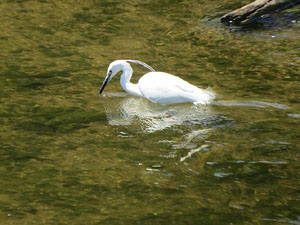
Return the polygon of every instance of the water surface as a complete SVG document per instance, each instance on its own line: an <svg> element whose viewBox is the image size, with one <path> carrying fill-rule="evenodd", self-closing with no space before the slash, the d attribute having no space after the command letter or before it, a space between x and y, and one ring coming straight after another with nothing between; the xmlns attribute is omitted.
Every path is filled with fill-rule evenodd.
<svg viewBox="0 0 300 225"><path fill-rule="evenodd" d="M223 14L248 2L222 1L73 1L10 1L0 2L0 61L1 140L0 163L0 215L2 224L300 224L299 160L300 120L299 94L300 82L300 28L299 8L287 11L256 26L243 28L227 27L220 24L219 19ZM184 104L164 107L126 94L121 88L118 79L114 78L107 87L103 96L98 96L97 92L105 76L108 64L115 59L138 59L152 66L155 70L172 73L202 88L210 87L218 94L214 104L200 107ZM147 70L137 65L132 65L134 70L133 81L137 80Z"/></svg>

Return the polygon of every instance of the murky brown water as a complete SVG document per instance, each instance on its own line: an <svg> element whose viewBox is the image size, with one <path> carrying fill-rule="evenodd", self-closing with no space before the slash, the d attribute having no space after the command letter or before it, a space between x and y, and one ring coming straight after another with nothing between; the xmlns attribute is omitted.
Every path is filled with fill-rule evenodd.
<svg viewBox="0 0 300 225"><path fill-rule="evenodd" d="M225 27L219 23L219 18L228 11L247 2L227 1L91 1L44 1L40 0L8 1L0 2L0 98L1 132L0 171L0 224L300 224L299 160L300 120L300 75L300 25L299 8L287 11L257 26L242 29ZM106 74L107 67L112 60L129 58L144 61L157 70L172 73L200 87L211 87L218 95L216 102L209 106L197 107L190 104L184 104L165 107L128 95L121 89L118 78L114 78L107 87L104 96L98 96L97 92ZM147 71L134 64L133 82Z"/></svg>

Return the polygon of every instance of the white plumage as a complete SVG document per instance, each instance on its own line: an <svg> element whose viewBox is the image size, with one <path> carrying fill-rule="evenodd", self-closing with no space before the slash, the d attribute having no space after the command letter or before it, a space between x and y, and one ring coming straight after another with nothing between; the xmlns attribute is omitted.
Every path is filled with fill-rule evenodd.
<svg viewBox="0 0 300 225"><path fill-rule="evenodd" d="M215 95L211 90L204 90L197 87L185 81L180 78L170 74L163 72L157 72L146 64L136 60L116 60L110 64L108 68L107 75L99 92L100 95L107 84L112 78L115 75L120 71L123 71L120 80L121 85L124 90L128 93L132 95L145 98L154 103L159 103L163 105L171 104L175 104L189 102L196 104L208 104L214 99ZM152 71L147 73L140 78L137 84L130 83L130 81L133 71L129 63L130 62L137 63L147 68Z"/></svg>

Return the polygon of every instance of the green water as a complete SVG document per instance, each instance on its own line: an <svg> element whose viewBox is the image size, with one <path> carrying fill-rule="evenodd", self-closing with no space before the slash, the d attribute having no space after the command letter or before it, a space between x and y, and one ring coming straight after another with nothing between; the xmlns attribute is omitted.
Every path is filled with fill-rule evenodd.
<svg viewBox="0 0 300 225"><path fill-rule="evenodd" d="M3 0L0 4L0 122L0 224L214 224L300 224L300 153L300 91L300 25L299 8L284 12L259 25L242 29L225 27L218 22L222 14L249 2L229 1L97 1ZM157 70L175 74L195 85L205 88L209 86L218 94L215 104L199 107L187 104L164 107L125 94L116 77L112 80L105 90L104 96L97 95L109 63L117 59L137 59L147 63ZM138 65L134 65L134 83L146 70Z"/></svg>

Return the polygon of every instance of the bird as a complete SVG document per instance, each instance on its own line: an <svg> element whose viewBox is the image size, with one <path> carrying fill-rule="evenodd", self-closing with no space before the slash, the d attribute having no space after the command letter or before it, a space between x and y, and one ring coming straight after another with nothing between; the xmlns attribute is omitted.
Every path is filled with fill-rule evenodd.
<svg viewBox="0 0 300 225"><path fill-rule="evenodd" d="M196 105L200 104L205 105L211 103L215 97L215 95L213 91L209 89L201 89L174 75L164 72L159 72L155 71L152 67L138 60L117 60L112 62L111 62L107 70L107 74L99 91L98 94L101 94L108 83L118 72L122 71L120 79L120 83L123 89L129 94L134 96L146 98L153 103L158 103L162 105L167 105L183 103L192 103ZM151 71L147 73L140 78L137 84L134 84L130 82L133 72L133 70L129 63L137 63Z"/></svg>

